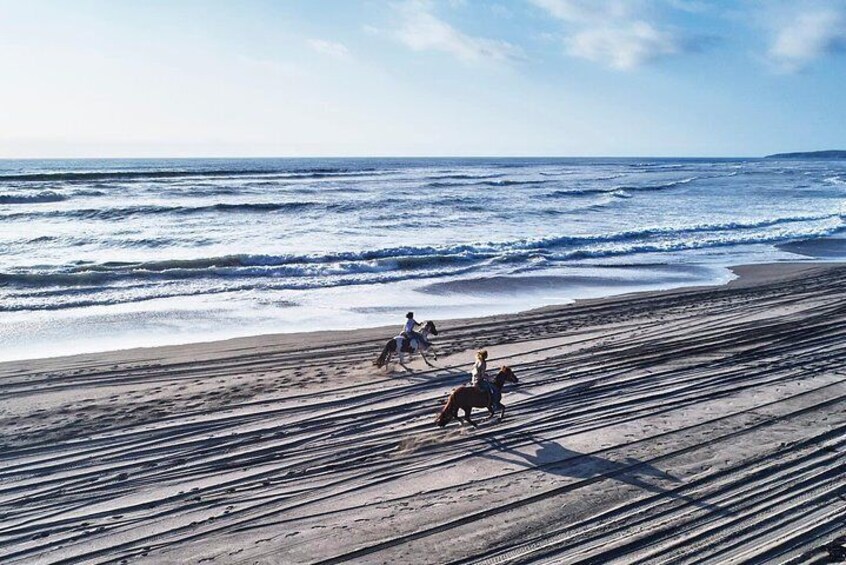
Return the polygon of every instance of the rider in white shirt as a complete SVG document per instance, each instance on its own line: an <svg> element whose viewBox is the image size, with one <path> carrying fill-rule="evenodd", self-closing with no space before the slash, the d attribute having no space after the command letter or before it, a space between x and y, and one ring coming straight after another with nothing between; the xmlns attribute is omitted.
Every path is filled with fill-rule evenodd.
<svg viewBox="0 0 846 565"><path fill-rule="evenodd" d="M494 409L501 406L501 392L496 389L488 378L486 371L486 362L488 355L487 350L479 350L476 354L476 360L471 373L471 385L486 391L491 395L491 403Z"/></svg>
<svg viewBox="0 0 846 565"><path fill-rule="evenodd" d="M423 335L416 331L415 328L422 325L414 319L414 313L409 311L406 315L406 321L404 327L403 334L410 339L417 339L422 344L429 345L429 341L425 339Z"/></svg>
<svg viewBox="0 0 846 565"><path fill-rule="evenodd" d="M482 381L487 381L486 368L486 360L488 356L487 350L479 350L476 354L476 360L471 373L471 386L478 386L482 384Z"/></svg>
<svg viewBox="0 0 846 565"><path fill-rule="evenodd" d="M414 332L415 327L422 325L414 320L414 316L413 312L409 312L405 315L407 319L404 328L404 332L410 335Z"/></svg>

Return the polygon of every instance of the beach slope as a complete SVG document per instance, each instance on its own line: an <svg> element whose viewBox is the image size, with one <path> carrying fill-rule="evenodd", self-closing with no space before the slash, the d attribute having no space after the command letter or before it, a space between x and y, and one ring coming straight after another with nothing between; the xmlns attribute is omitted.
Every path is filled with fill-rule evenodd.
<svg viewBox="0 0 846 565"><path fill-rule="evenodd" d="M833 539L846 533L846 342L846 266L801 264L740 268L740 279L726 286L632 295L507 316L441 323L434 369L415 359L410 372L377 370L370 364L394 329L258 337L211 343L0 364L0 561L7 563L414 563L645 562L704 563L825 561ZM478 412L479 428L433 425L449 391L467 380L474 348L490 350L489 367L510 364L521 383L505 390L506 418L500 422Z"/></svg>

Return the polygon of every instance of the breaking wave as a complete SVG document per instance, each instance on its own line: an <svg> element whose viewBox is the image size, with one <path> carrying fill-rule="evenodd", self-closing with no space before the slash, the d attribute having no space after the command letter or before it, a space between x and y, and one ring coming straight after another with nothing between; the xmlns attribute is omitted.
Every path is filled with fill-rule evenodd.
<svg viewBox="0 0 846 565"><path fill-rule="evenodd" d="M159 215L164 214L187 215L214 213L250 213L273 212L294 212L310 209L337 210L345 208L348 204L329 204L321 202L305 201L292 201L275 203L219 203L204 205L141 205L122 207L70 209L27 212L18 212L0 215L7 219L17 219L29 217L63 217L71 219L97 220L118 220L143 215Z"/></svg>
<svg viewBox="0 0 846 565"><path fill-rule="evenodd" d="M45 191L33 194L9 193L0 193L0 204L27 204L40 203L59 202L68 199L65 195L52 191Z"/></svg>
<svg viewBox="0 0 846 565"><path fill-rule="evenodd" d="M350 283L342 277L366 274L391 273L392 280L418 276L422 270L454 274L456 267L478 266L487 262L525 261L527 257L548 255L557 260L621 255L651 251L666 251L745 243L758 243L832 233L841 228L843 223L840 215L786 217L761 221L702 224L679 228L661 227L589 236L566 236L447 246L401 246L371 250L298 255L294 254L270 255L243 254L140 262L112 262L59 266L47 269L36 267L22 271L0 273L0 284L49 286L62 285L100 284L124 280L180 280L196 278L295 278L312 277L312 281L287 286L292 289ZM821 221L828 223L786 231L755 233L754 230L783 225ZM376 282L366 277L357 279L358 284Z"/></svg>
<svg viewBox="0 0 846 565"><path fill-rule="evenodd" d="M375 168L345 168L317 167L282 171L264 168L219 170L212 169L204 170L191 169L177 170L148 170L104 171L44 172L0 174L0 182L64 182L87 181L123 181L145 179L168 179L194 177L208 178L221 177L268 176L280 178L322 178L334 176L366 175L378 172L382 174L389 172L384 170L379 171Z"/></svg>

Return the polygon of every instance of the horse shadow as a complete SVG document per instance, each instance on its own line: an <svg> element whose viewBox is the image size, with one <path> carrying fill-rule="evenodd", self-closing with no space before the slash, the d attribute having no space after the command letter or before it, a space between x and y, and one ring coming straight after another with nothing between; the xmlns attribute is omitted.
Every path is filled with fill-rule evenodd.
<svg viewBox="0 0 846 565"><path fill-rule="evenodd" d="M431 386L432 381L437 381L447 385L455 387L469 383L471 377L468 371L452 367L435 365L421 370L399 371L392 371L385 376L391 379L401 379L406 382L421 384L425 383Z"/></svg>
<svg viewBox="0 0 846 565"><path fill-rule="evenodd" d="M725 515L734 514L718 506L704 502L679 492L684 483L681 479L648 463L629 457L621 461L617 461L590 454L581 453L567 448L557 442L527 434L532 443L537 447L533 454L517 450L509 447L496 438L485 438L490 450L485 457L512 464L517 463L528 469L533 469L555 475L587 481L615 480L644 490L662 497L678 500L710 512ZM671 488L667 488L660 483L671 483L678 486ZM508 457L490 453L493 451L509 455Z"/></svg>

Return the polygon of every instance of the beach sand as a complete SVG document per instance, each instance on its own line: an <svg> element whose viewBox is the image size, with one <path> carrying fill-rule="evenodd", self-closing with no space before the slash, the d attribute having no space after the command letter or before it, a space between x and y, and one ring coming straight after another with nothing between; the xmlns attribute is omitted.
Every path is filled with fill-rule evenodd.
<svg viewBox="0 0 846 565"><path fill-rule="evenodd" d="M484 319L440 322L435 369L415 358L410 372L377 370L370 363L396 328L265 336L208 343L0 364L0 562L9 563L409 563L647 562L651 563L826 562L828 542L846 532L846 307L846 266L802 263L737 268L740 278L726 286L637 294ZM449 391L467 380L475 348L490 350L489 368L508 363L522 382L505 390L506 418L500 422L478 411L479 428L433 425Z"/></svg>

